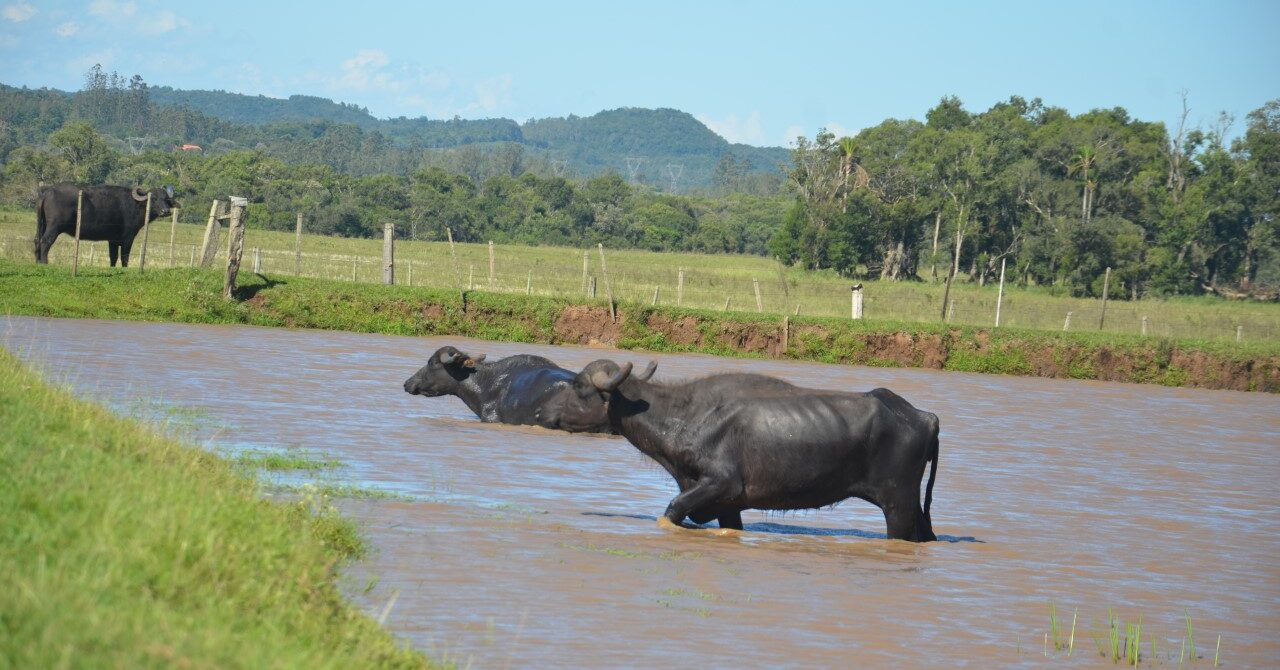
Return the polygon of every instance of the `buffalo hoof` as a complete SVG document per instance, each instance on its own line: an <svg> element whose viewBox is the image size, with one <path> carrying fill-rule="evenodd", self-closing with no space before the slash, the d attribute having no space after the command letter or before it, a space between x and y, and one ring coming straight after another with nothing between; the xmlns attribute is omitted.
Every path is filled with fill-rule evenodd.
<svg viewBox="0 0 1280 670"><path fill-rule="evenodd" d="M659 516L657 520L657 526L662 529L669 530L686 530L685 526L673 522L665 516Z"/></svg>

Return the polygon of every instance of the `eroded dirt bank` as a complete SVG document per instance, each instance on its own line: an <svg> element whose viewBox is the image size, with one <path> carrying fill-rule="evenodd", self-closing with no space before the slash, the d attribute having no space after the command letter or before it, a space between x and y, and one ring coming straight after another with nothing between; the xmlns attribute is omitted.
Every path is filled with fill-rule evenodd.
<svg viewBox="0 0 1280 670"><path fill-rule="evenodd" d="M487 342L454 337L419 338L271 328L12 318L0 320L4 345L96 401L127 408L148 397L175 409L162 417L197 416L212 450L303 448L344 462L332 478L415 497L407 501L345 502L377 548L372 559L348 572L350 595L421 649L477 667L1111 667L1097 655L1109 607L1125 622L1143 621L1143 667L1177 667L1184 608L1193 618L1200 667L1210 665L1219 633L1224 667L1274 667L1280 655L1280 543L1273 483L1279 478L1280 396L1213 391L683 354L656 354L659 382L729 370L759 372L818 388L858 391L884 385L940 417L943 431L933 513L935 529L946 541L922 546L886 541L880 511L858 500L820 511L784 515L744 514L747 532L735 537L658 529L653 520L677 491L667 475L622 439L480 424L457 399L409 397L400 385L438 347L447 344L492 357L534 352L574 369L600 357L642 362L651 355L604 348ZM1052 603L1064 629L1079 608L1074 654L1042 649Z"/></svg>

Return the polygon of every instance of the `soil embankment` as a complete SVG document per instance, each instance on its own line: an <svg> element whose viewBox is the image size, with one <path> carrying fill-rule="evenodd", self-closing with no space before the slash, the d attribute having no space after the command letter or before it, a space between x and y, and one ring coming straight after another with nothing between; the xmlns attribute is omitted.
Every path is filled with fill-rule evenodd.
<svg viewBox="0 0 1280 670"><path fill-rule="evenodd" d="M913 367L1052 378L1068 378L1280 393L1280 348L1272 344L1242 344L1175 340L1086 332L1058 332L802 317L785 319L777 316L622 304L615 322L604 302L584 304L554 298L369 285L306 278L243 276L238 303L221 300L219 274L205 271L173 270L135 274L93 269L72 283L65 269L0 262L0 314L251 324L409 335L453 335L544 344L597 344L622 348L777 358L886 367Z"/></svg>

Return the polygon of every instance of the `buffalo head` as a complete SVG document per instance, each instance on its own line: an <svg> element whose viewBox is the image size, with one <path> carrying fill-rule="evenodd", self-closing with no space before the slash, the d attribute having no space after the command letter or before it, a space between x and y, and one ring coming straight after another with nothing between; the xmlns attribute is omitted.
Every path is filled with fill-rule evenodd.
<svg viewBox="0 0 1280 670"><path fill-rule="evenodd" d="M131 193L134 200L140 203L145 203L150 195L151 201L151 213L152 219L168 216L177 205L173 198L172 187L154 188L148 191L136 186Z"/></svg>
<svg viewBox="0 0 1280 670"><path fill-rule="evenodd" d="M484 360L485 355L471 356L451 346L445 346L436 351L424 366L404 383L404 390L411 394L435 397L455 392L459 383L467 379L475 370L478 363Z"/></svg>
<svg viewBox="0 0 1280 670"><path fill-rule="evenodd" d="M632 375L633 364L628 362L620 366L613 361L602 359L590 363L575 377L574 388L580 398L587 399L598 396L607 401L610 395L625 381L630 377L646 382L656 370L657 363L652 360L643 372Z"/></svg>

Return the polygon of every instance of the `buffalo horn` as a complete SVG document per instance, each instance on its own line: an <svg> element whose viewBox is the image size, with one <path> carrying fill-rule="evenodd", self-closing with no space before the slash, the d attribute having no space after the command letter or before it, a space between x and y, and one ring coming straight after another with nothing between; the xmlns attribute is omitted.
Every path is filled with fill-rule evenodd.
<svg viewBox="0 0 1280 670"><path fill-rule="evenodd" d="M598 390L605 391L612 391L625 380L632 370L632 363L627 362L611 377L606 378L604 371L597 371L592 374L590 379L592 383Z"/></svg>
<svg viewBox="0 0 1280 670"><path fill-rule="evenodd" d="M656 370L657 362L651 360L644 371L635 376L636 378L642 381L646 381L650 379Z"/></svg>
<svg viewBox="0 0 1280 670"><path fill-rule="evenodd" d="M481 354L479 355L472 358L472 359L474 363L479 363L485 360L487 354Z"/></svg>
<svg viewBox="0 0 1280 670"><path fill-rule="evenodd" d="M143 202L147 200L148 196L147 192L139 187L135 187L132 192L132 196L136 201Z"/></svg>

